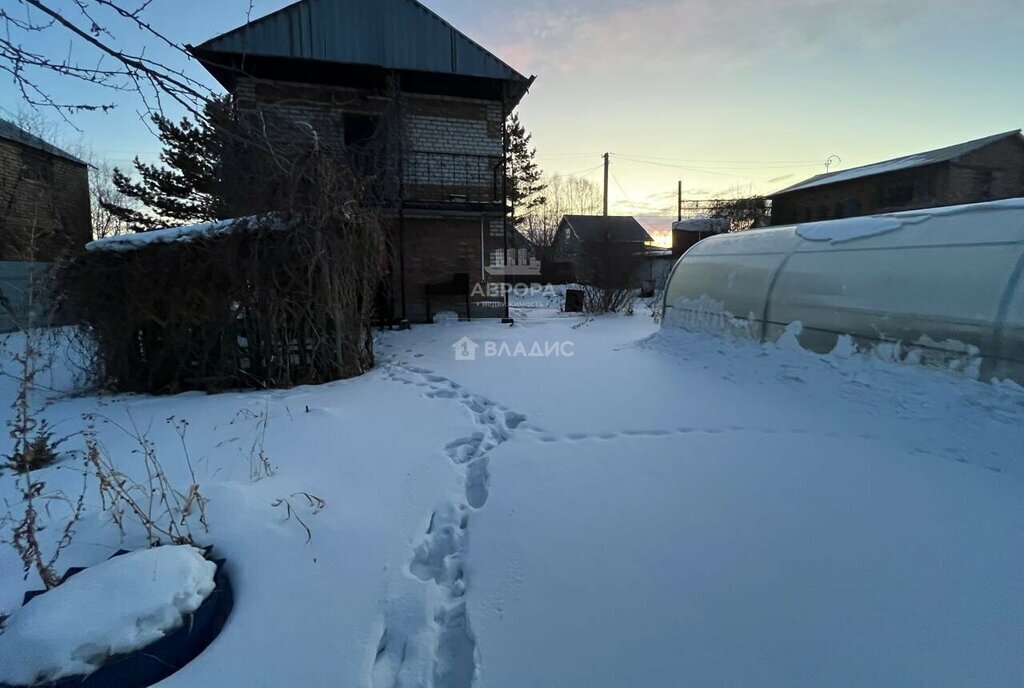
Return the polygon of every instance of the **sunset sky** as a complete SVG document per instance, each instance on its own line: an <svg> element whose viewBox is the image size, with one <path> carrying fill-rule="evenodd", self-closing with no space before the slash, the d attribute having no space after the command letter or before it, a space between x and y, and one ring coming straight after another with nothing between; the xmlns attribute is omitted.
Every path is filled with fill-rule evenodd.
<svg viewBox="0 0 1024 688"><path fill-rule="evenodd" d="M520 109L523 122L533 132L540 163L547 172L582 173L599 182L602 152L613 153L612 212L624 214L675 214L676 180L683 179L687 198L704 198L739 192L769 192L825 170L826 157L838 155L844 168L1022 127L1024 119L1023 3L1018 0L772 0L428 0L425 4L523 73L539 77ZM154 0L149 17L173 39L195 44L243 23L249 0ZM83 140L99 155L123 164L136 152L151 159L160 146L140 120L137 101L125 96L112 114L80 115L76 120ZM17 107L18 95L5 83L0 94L0 105L8 114ZM282 0L255 0L254 18L288 4ZM184 67L199 77L204 72L196 63Z"/></svg>

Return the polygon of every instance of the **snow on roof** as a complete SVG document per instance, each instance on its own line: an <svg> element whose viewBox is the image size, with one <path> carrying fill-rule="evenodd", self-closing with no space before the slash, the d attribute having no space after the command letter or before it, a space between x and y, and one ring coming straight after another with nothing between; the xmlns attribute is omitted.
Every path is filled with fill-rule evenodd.
<svg viewBox="0 0 1024 688"><path fill-rule="evenodd" d="M809 179L776 192L770 196L774 197L788 193L880 174L930 165L955 160L966 154L1013 136L1020 136L1022 130L1019 129L938 149L844 170L817 175Z"/></svg>
<svg viewBox="0 0 1024 688"><path fill-rule="evenodd" d="M729 219L724 218L691 218L672 223L672 229L676 231L683 231L699 233L723 233L729 231L730 227Z"/></svg>
<svg viewBox="0 0 1024 688"><path fill-rule="evenodd" d="M156 244L188 242L200 237L205 237L256 228L260 226L271 226L277 229L285 228L281 223L268 223L266 217L246 217L237 219L228 219L178 227L161 229L114 236L92 241L86 245L86 251L106 251L121 252L130 251Z"/></svg>

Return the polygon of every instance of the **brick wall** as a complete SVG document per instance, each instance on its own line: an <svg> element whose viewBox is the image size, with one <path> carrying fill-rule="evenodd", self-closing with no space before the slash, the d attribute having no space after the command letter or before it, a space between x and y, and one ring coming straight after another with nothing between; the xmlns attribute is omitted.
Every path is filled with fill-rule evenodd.
<svg viewBox="0 0 1024 688"><path fill-rule="evenodd" d="M415 94L402 94L400 108L402 113L400 125L407 198L449 201L454 195L473 201L495 201L500 187L500 169L503 145L501 103L493 101ZM239 106L245 109L259 108L279 122L306 122L316 130L321 139L341 146L345 140L344 113L384 116L393 102L386 94L348 88L277 81L248 79L240 81L235 93Z"/></svg>
<svg viewBox="0 0 1024 688"><path fill-rule="evenodd" d="M500 102L404 93L398 105L383 93L336 87L263 80L241 81L234 95L242 109L259 108L279 122L308 122L321 136L340 146L345 142L344 112L380 116L384 122L398 122L403 150L406 200L420 201L454 201L496 202L500 200L500 169L503 145L502 108ZM503 316L505 310L489 285L504 280L490 277L485 270L494 251L504 248L503 220L489 212L469 216L454 205L451 213L440 212L432 217L406 215L404 229L404 255L406 316L415 323L427 321L426 286L451 282L455 274L468 274L473 295L469 314L475 318ZM401 317L401 252L397 218L391 222L393 255L392 316ZM430 312L453 311L466 316L465 296L436 296L431 299Z"/></svg>
<svg viewBox="0 0 1024 688"><path fill-rule="evenodd" d="M964 156L961 160L949 165L943 192L943 204L957 204L1018 197L1024 196L1024 141L1019 137L1011 137Z"/></svg>
<svg viewBox="0 0 1024 688"><path fill-rule="evenodd" d="M24 260L53 261L65 253L79 251L92 238L91 217L87 167L23 144L0 138L0 260Z"/></svg>
<svg viewBox="0 0 1024 688"><path fill-rule="evenodd" d="M1024 196L1024 141L1019 137L1010 137L963 156L961 160L871 176L840 183L826 185L774 197L772 209L772 224L777 225L914 209L953 205Z"/></svg>
<svg viewBox="0 0 1024 688"><path fill-rule="evenodd" d="M420 218L412 217L405 220L404 237L405 257L404 261L407 317L414 322L424 322L427 318L426 287L451 281L456 273L468 273L471 292L471 315L475 318L503 316L503 308L496 303L502 299L489 295L494 293L488 285L500 283L502 278L491 278L484 269L493 251L504 249L503 236L491 233L492 220L485 217L446 217ZM465 298L460 296L432 297L431 312L454 311L465 317ZM396 266L393 286L396 318L400 316L401 292L401 281L397 271L399 256L398 221L392 227Z"/></svg>

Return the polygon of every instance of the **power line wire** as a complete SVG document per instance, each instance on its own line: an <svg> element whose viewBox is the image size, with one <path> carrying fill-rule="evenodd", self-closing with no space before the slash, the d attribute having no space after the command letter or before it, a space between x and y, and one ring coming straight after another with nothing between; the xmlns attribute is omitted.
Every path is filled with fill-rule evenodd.
<svg viewBox="0 0 1024 688"><path fill-rule="evenodd" d="M823 164L823 161L817 160L724 160L696 159L676 158L660 157L626 153L627 154L617 153L614 155L620 155L633 158L655 161L680 162L715 164L769 165L780 164L814 164L818 165Z"/></svg>
<svg viewBox="0 0 1024 688"><path fill-rule="evenodd" d="M629 196L629 195L624 189L621 183L613 171L610 170L611 177L615 182L620 191L623 195L626 200L631 206L635 205Z"/></svg>
<svg viewBox="0 0 1024 688"><path fill-rule="evenodd" d="M714 169L664 163L624 156L620 154L618 157L621 160L625 160L636 163L669 168L714 174L722 174L726 176L732 176L718 170L727 170L747 172L750 171L787 170L801 169L816 166L820 166L820 163L774 167L750 168L737 168L721 167Z"/></svg>

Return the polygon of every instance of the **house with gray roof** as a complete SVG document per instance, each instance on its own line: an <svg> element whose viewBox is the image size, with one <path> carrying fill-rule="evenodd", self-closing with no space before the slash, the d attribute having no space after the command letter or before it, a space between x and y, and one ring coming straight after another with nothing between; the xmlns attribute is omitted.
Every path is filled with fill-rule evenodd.
<svg viewBox="0 0 1024 688"><path fill-rule="evenodd" d="M232 96L240 117L260 123L270 137L308 137L322 145L349 152L357 171L364 174L386 217L392 251L389 276L377 314L383 321L429 322L432 313L447 309L467 318L505 317L508 307L495 307L489 286L505 278L488 273L492 256L506 256L515 246L507 222L505 122L533 82L416 0L301 0L188 49Z"/></svg>
<svg viewBox="0 0 1024 688"><path fill-rule="evenodd" d="M1018 129L938 149L844 170L818 175L772 194L772 226L934 207L957 205L1024 196L1024 137Z"/></svg>
<svg viewBox="0 0 1024 688"><path fill-rule="evenodd" d="M621 271L623 275L632 275L633 286L638 288L645 279L643 275L653 238L633 216L565 215L561 220L553 243L551 252L559 264L567 266L566 277L569 281L580 281L586 279L587 274L595 272L612 273Z"/></svg>
<svg viewBox="0 0 1024 688"><path fill-rule="evenodd" d="M558 236L555 241L556 248L563 253L574 253L581 244L599 242L609 242L619 244L635 244L639 250L654 240L644 227L632 216L566 215L560 220Z"/></svg>

